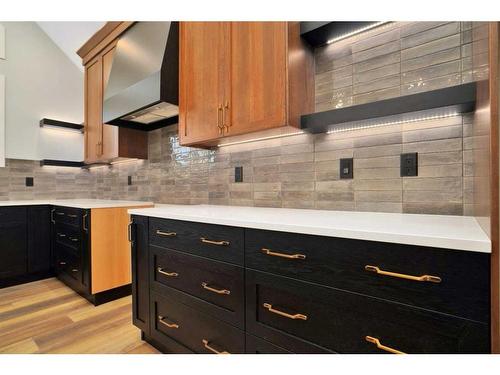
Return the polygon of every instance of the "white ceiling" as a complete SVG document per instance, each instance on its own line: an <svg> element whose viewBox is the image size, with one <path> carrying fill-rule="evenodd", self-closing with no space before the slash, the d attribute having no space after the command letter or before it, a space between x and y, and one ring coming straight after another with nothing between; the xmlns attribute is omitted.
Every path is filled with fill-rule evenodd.
<svg viewBox="0 0 500 375"><path fill-rule="evenodd" d="M81 62L81 58L75 53L91 36L105 24L105 22L36 22L40 27L52 40L68 57L82 72L84 70Z"/></svg>

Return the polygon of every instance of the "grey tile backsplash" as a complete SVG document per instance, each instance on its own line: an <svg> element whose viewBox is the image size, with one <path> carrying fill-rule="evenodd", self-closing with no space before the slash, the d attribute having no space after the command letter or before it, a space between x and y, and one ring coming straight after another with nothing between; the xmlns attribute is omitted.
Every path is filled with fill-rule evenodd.
<svg viewBox="0 0 500 375"><path fill-rule="evenodd" d="M304 134L206 150L179 146L176 126L149 132L149 160L131 162L90 170L39 167L36 161L8 160L6 168L0 170L0 199L63 198L98 198L152 200L163 203L195 204L199 203L276 207L462 215L472 215L474 163L472 153L472 114L328 134ZM486 23L456 22L396 22L321 48L316 49L316 110L321 111L434 89L487 78L487 39L481 39ZM419 156L419 177L400 177L400 153L417 152ZM354 158L354 178L340 180L339 175L340 158ZM243 167L243 182L234 183L234 169L237 165ZM35 187L24 187L26 176L34 177ZM128 186L128 176L132 176L132 185Z"/></svg>

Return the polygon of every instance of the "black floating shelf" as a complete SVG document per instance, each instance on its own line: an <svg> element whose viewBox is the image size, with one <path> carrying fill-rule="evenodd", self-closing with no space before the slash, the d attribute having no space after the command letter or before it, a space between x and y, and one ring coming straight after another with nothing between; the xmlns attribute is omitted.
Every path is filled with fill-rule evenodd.
<svg viewBox="0 0 500 375"><path fill-rule="evenodd" d="M83 132L84 125L73 123L67 122L51 119L44 118L40 120L40 127L52 127L64 129L68 129Z"/></svg>
<svg viewBox="0 0 500 375"><path fill-rule="evenodd" d="M413 112L428 111L440 109L446 109L446 113L465 113L475 111L476 95L476 83L472 82L441 89L414 94L358 105L321 112L314 113L301 116L301 128L313 133L320 133L336 129L335 125L374 119L385 117L412 113Z"/></svg>
<svg viewBox="0 0 500 375"><path fill-rule="evenodd" d="M81 168L85 165L84 162L70 161L56 160L44 159L40 161L40 166L47 166L66 167L70 167Z"/></svg>
<svg viewBox="0 0 500 375"><path fill-rule="evenodd" d="M328 43L328 42L349 34L354 34L359 30L363 30L368 27L374 26L380 22L374 21L337 21L333 22L301 22L300 27L301 36L313 47L318 47Z"/></svg>

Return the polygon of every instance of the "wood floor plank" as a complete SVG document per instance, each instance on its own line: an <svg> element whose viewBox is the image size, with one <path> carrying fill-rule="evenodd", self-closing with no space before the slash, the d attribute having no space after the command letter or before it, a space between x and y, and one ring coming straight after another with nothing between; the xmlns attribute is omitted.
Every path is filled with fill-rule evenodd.
<svg viewBox="0 0 500 375"><path fill-rule="evenodd" d="M0 289L0 353L70 353L74 354L85 353L113 353L150 354L159 352L140 338L140 331L132 323L131 313L132 309L130 296L96 307L91 304L55 278L44 280L8 288Z"/></svg>

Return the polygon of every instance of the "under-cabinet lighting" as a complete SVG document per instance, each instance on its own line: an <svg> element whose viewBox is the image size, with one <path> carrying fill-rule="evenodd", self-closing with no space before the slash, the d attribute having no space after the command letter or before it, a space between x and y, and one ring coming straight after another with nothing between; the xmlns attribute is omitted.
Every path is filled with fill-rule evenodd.
<svg viewBox="0 0 500 375"><path fill-rule="evenodd" d="M298 132L275 135L262 137L245 140L239 141L231 142L220 144L216 147L222 147L236 145L250 143L260 141L273 139L282 138L299 135L306 133L304 131L300 131Z"/></svg>
<svg viewBox="0 0 500 375"><path fill-rule="evenodd" d="M108 168L112 165L107 163L106 163L104 164L93 164L84 166L84 168L91 170L101 169Z"/></svg>
<svg viewBox="0 0 500 375"><path fill-rule="evenodd" d="M363 129L375 128L378 127L395 125L409 123L441 119L458 116L460 114L457 112L450 113L431 116L425 116L408 119L399 120L395 121L379 122L373 124L363 125L356 125L356 124L343 127L340 127L327 131L327 134L339 133L340 132L353 131Z"/></svg>
<svg viewBox="0 0 500 375"><path fill-rule="evenodd" d="M385 24L391 23L393 21L380 21L382 22L377 22L372 24L355 30L345 34L339 36L334 38L327 41L326 44L331 44L335 42L339 41L363 32L376 28Z"/></svg>
<svg viewBox="0 0 500 375"><path fill-rule="evenodd" d="M130 158L128 159L112 161L111 164L111 165L124 164L138 161L140 159L134 158Z"/></svg>

